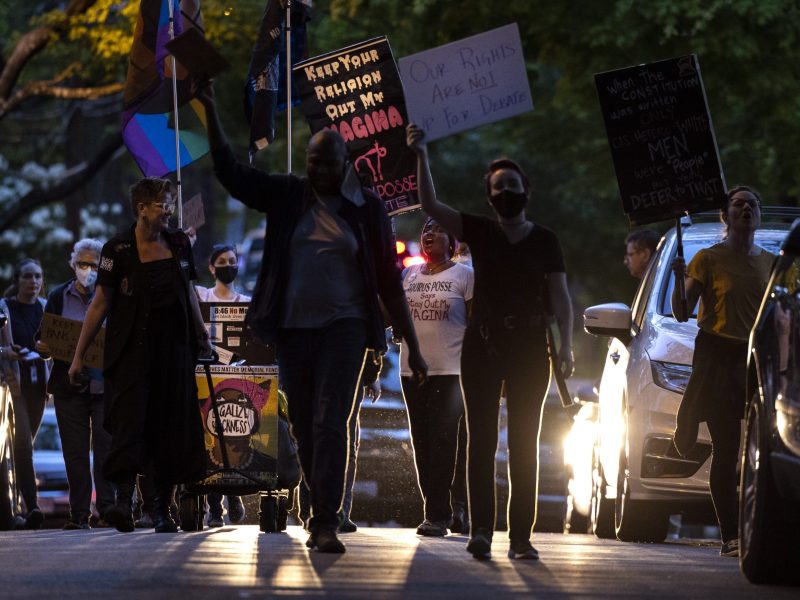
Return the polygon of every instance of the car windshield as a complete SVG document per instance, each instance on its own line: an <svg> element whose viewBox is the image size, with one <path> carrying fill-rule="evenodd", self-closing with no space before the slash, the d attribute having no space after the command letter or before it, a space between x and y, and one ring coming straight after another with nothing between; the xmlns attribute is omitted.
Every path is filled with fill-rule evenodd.
<svg viewBox="0 0 800 600"><path fill-rule="evenodd" d="M674 276L671 269L666 269L664 275L668 277L667 286L661 286L661 293L659 315L673 317L672 311L671 300L674 285ZM684 240L684 256L687 266L699 250L710 246L721 240L715 238ZM757 239L755 244L777 255L780 249L780 240L776 239ZM669 259L670 265L675 256L676 249L674 245ZM697 311L699 303L693 308L691 318L697 318Z"/></svg>

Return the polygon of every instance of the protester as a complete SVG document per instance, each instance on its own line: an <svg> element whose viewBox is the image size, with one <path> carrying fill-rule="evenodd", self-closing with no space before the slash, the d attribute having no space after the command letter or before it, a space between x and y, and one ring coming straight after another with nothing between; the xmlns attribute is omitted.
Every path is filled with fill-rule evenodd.
<svg viewBox="0 0 800 600"><path fill-rule="evenodd" d="M404 272L403 285L422 352L428 366L428 382L422 387L411 380L405 344L401 348L401 382L408 415L418 481L424 504L424 519L417 529L417 534L424 536L445 536L456 511L451 493L457 457L459 426L464 410L460 379L461 348L473 291L474 278L473 269L452 260L457 241L433 219L427 219L421 234L421 248L428 262L410 267Z"/></svg>
<svg viewBox="0 0 800 600"><path fill-rule="evenodd" d="M518 164L508 159L493 160L485 177L487 199L496 214L496 220L460 212L437 200L428 163L423 130L411 123L407 129L409 147L417 154L419 195L423 209L449 232L470 245L475 273L475 284L473 305L463 342L461 368L468 432L468 488L472 535L466 549L477 559L489 558L495 521L495 456L498 434L497 426L501 386L505 383L508 417L509 475L509 558L538 559L538 553L531 544L530 537L535 520L538 472L538 441L542 408L550 377L546 336L549 311L555 313L561 341L558 357L559 367L567 378L572 372L572 310L560 245L553 232L526 219L525 209L531 191L527 177Z"/></svg>
<svg viewBox="0 0 800 600"><path fill-rule="evenodd" d="M643 278L651 261L655 254L661 236L657 232L650 230L639 230L631 233L627 236L625 242L626 246L626 250L623 262L632 276L638 279Z"/></svg>
<svg viewBox="0 0 800 600"><path fill-rule="evenodd" d="M471 268L472 266L472 259L470 250L468 244L460 240L452 257L452 259L454 262L463 264Z"/></svg>
<svg viewBox="0 0 800 600"><path fill-rule="evenodd" d="M680 295L679 286L675 286L671 300L673 313L678 321L688 321L699 298L698 331L695 343L691 375L678 412L675 445L684 457L696 443L699 422L706 421L712 442L712 461L709 476L709 486L720 528L722 541L721 556L739 556L738 523L737 467L742 420L747 400L746 381L748 339L767 285L775 255L754 244L754 236L761 219L759 194L749 186L735 186L728 191L726 203L721 210L721 219L726 228L725 238L719 243L697 252L687 267L683 258L676 258L672 264L676 280L684 277L686 301L685 308Z"/></svg>
<svg viewBox="0 0 800 600"><path fill-rule="evenodd" d="M202 302L250 302L250 296L237 292L234 286L234 282L238 274L238 252L234 244L217 244L212 247L212 251L209 260L209 271L215 279L215 285L210 288L195 286L198 298Z"/></svg>
<svg viewBox="0 0 800 600"><path fill-rule="evenodd" d="M111 443L110 434L103 428L104 412L104 384L101 369L84 368L88 384L77 386L70 385L68 375L69 363L54 359L46 390L53 395L56 414L69 487L70 517L64 526L64 530L89 529L93 482L96 493L96 508L101 518L94 525L105 525L103 517L115 500L113 486L103 477L102 472ZM85 238L75 243L69 262L74 274L70 280L54 289L49 295L45 312L82 322L94 295L102 243L95 239ZM35 347L41 355L50 355L50 347L40 340Z"/></svg>
<svg viewBox="0 0 800 600"><path fill-rule="evenodd" d="M38 506L36 474L33 463L33 443L41 423L47 399L46 384L52 361L42 359L35 349L35 335L39 330L46 302L42 296L44 289L44 279L40 261L27 257L19 263L14 270L12 284L0 302L0 310L7 315L6 325L0 330L0 361L5 379L9 386L14 412L14 459L18 488L24 501L26 510L25 527L29 529L40 529L45 517Z"/></svg>
<svg viewBox="0 0 800 600"><path fill-rule="evenodd" d="M195 287L200 302L250 302L250 297L236 291L234 287L234 281L238 274L238 254L235 244L217 244L212 247L212 251L209 260L209 271L215 279L215 284L213 288ZM224 525L223 517L222 494L213 491L208 493L207 498L209 512L208 523L209 527L220 527ZM244 504L239 496L227 495L229 519L233 523L241 523L246 516Z"/></svg>
<svg viewBox="0 0 800 600"><path fill-rule="evenodd" d="M86 316L69 374L73 383L82 370L84 354L107 316L104 361L104 374L113 392L105 424L112 435L112 446L103 471L104 476L117 485L116 504L106 512L106 519L120 531L133 531L132 499L136 475L152 469L157 495L154 511L156 532L173 532L178 529L169 512L169 503L177 483L197 481L205 475L204 439L195 383L194 367L199 352L210 354L208 338L190 282L196 276L189 240L183 231L168 228L168 220L175 207L170 180L145 177L131 187L130 200L136 223L129 229L117 234L102 249L96 292Z"/></svg>
<svg viewBox="0 0 800 600"><path fill-rule="evenodd" d="M378 301L379 295L398 330L409 343L411 369L421 381L426 370L408 312L395 259L396 251L384 203L370 190L362 187L348 158L344 140L333 130L324 130L312 136L307 149L307 178L283 174L269 174L238 163L227 143L217 115L211 84L199 93L207 114L208 133L217 177L232 196L267 215L264 259L247 319L248 326L266 343L277 342L282 387L287 393L293 433L297 439L302 470L309 485L312 511L307 546L322 552L342 553L346 549L336 535L347 461L347 428L366 348L385 351L384 324Z"/></svg>

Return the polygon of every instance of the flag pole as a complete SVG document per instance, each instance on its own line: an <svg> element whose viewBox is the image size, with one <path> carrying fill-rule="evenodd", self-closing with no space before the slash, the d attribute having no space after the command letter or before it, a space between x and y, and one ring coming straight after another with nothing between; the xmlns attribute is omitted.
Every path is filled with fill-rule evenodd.
<svg viewBox="0 0 800 600"><path fill-rule="evenodd" d="M291 8L293 0L286 0L286 15L285 19L286 25L286 78L287 108L286 112L287 116L287 173L292 173L292 167L292 92L291 88L292 78L291 37Z"/></svg>
<svg viewBox="0 0 800 600"><path fill-rule="evenodd" d="M179 229L183 228L182 186L181 181L180 146L177 87L176 60L174 55L170 55L172 71L173 107L175 138L176 172L177 205L178 211L177 216ZM170 40L174 39L174 11L173 0L168 0L169 10L169 34Z"/></svg>

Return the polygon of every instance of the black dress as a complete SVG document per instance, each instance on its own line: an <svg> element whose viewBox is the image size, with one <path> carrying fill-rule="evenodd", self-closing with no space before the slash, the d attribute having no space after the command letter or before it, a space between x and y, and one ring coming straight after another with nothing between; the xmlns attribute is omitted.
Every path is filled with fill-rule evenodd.
<svg viewBox="0 0 800 600"><path fill-rule="evenodd" d="M152 470L156 483L162 485L197 481L205 475L204 439L194 376L195 353L185 283L177 260L169 258L145 263L135 260L126 288L136 301L124 303L130 314L124 316L133 320L131 332L106 376L112 390L112 398L106 426L112 434L112 448L104 468L104 474L110 481L121 482L131 480L135 474ZM122 316L109 314L109 320L119 320Z"/></svg>

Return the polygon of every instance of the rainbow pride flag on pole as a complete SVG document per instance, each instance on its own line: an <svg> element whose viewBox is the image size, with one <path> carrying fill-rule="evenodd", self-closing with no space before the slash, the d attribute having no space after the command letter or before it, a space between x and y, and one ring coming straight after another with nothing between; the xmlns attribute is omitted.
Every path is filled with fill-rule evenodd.
<svg viewBox="0 0 800 600"><path fill-rule="evenodd" d="M192 26L205 35L198 0L141 0L139 17L135 27L123 97L122 127L124 143L145 176L163 176L178 169L176 152L173 108L172 63L165 45L169 40L169 2L173 2L174 18L174 36ZM209 152L206 134L205 112L200 102L191 98L191 79L188 73L180 64L176 63L179 135L179 163L182 168Z"/></svg>

